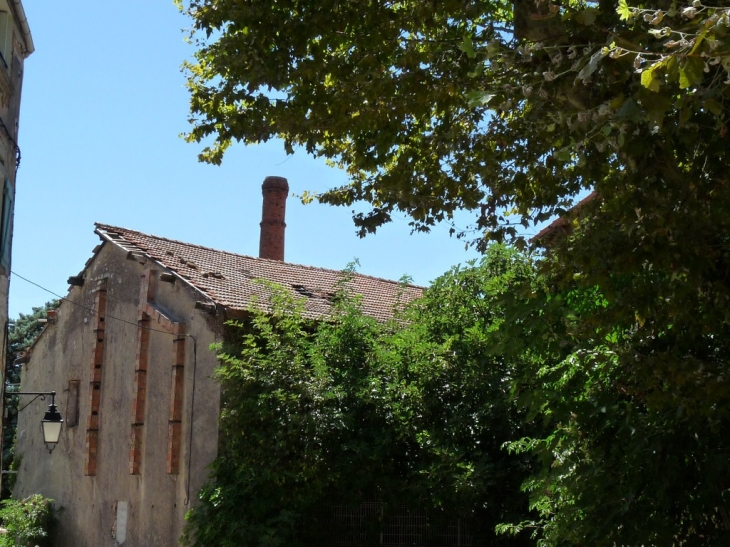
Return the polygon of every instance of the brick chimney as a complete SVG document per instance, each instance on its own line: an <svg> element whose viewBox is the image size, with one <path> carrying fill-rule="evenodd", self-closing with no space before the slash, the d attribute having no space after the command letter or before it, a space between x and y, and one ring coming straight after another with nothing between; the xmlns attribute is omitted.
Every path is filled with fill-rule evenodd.
<svg viewBox="0 0 730 547"><path fill-rule="evenodd" d="M284 261L285 228L285 214L286 200L289 189L287 179L282 177L270 176L264 180L262 187L263 200L259 255L262 258Z"/></svg>

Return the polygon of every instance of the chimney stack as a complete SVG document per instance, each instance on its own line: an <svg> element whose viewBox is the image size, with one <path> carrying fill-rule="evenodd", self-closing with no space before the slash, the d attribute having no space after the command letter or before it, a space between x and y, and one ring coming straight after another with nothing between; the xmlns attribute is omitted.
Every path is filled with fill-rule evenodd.
<svg viewBox="0 0 730 547"><path fill-rule="evenodd" d="M260 242L259 257L282 261L284 260L285 223L285 214L286 200L289 189L287 179L282 177L270 176L264 180L262 187L263 200Z"/></svg>

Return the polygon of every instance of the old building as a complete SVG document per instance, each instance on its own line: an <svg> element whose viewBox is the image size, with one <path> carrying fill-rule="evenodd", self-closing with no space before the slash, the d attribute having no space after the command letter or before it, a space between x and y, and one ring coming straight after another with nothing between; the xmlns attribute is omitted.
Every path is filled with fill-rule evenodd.
<svg viewBox="0 0 730 547"><path fill-rule="evenodd" d="M285 179L270 177L265 180L260 257L243 256L97 223L96 231L101 240L83 271L70 279L71 291L31 350L22 378L22 391L58 390L57 403L65 419L61 441L50 456L46 451L38 425L45 405L33 405L19 415L17 453L21 459L14 495L21 497L37 492L54 499L60 511L59 546L92 547L115 544L144 547L175 545L183 529L184 515L206 478L206 467L216 455L219 385L210 378L217 361L208 346L221 339L226 318L243 316L254 301L265 307L268 289L257 280L275 281L306 301L306 312L313 318L326 318L341 272L284 262L284 208L288 187ZM420 296L420 288L357 274L348 284L354 293L361 295L364 312L381 319L388 319L399 302Z"/></svg>
<svg viewBox="0 0 730 547"><path fill-rule="evenodd" d="M8 319L8 297L12 240L14 203L16 184L16 173L20 163L20 149L18 145L19 118L24 64L25 59L34 51L33 42L21 0L0 0L0 182L2 186L2 206L0 216L0 326L0 347L5 348ZM4 390L4 366L2 386L0 390ZM0 454L2 454L2 441L0 437Z"/></svg>

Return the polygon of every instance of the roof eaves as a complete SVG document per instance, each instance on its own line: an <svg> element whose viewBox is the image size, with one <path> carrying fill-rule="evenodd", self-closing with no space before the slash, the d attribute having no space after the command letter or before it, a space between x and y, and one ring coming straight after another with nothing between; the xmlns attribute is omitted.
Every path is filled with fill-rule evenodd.
<svg viewBox="0 0 730 547"><path fill-rule="evenodd" d="M99 223L95 223L95 233L104 241L112 244L127 252L127 258L138 260L142 259L151 261L159 266L201 295L206 299L219 306L226 308L225 304L217 300L199 287L189 279L179 273L176 268L158 259L151 256L146 249L134 243L130 242L113 227Z"/></svg>
<svg viewBox="0 0 730 547"><path fill-rule="evenodd" d="M12 4L17 16L17 20L21 30L25 47L24 58L26 58L35 51L35 48L27 18L21 0L12 0Z"/></svg>

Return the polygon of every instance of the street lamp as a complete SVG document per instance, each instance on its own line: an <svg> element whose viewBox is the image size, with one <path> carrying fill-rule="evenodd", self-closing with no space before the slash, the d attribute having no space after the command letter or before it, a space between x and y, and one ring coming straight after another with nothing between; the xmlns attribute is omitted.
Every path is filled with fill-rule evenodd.
<svg viewBox="0 0 730 547"><path fill-rule="evenodd" d="M62 417L55 404L55 391L49 392L6 392L4 396L35 396L34 400L38 398L45 401L45 397L51 395L51 402L41 422L44 440L47 448L50 454L59 442L63 421ZM24 408L34 401L31 401L22 408Z"/></svg>
<svg viewBox="0 0 730 547"><path fill-rule="evenodd" d="M55 404L55 392L52 392L52 398L51 403L41 422L45 444L51 453L59 441L63 420ZM50 444L52 448L48 448Z"/></svg>

